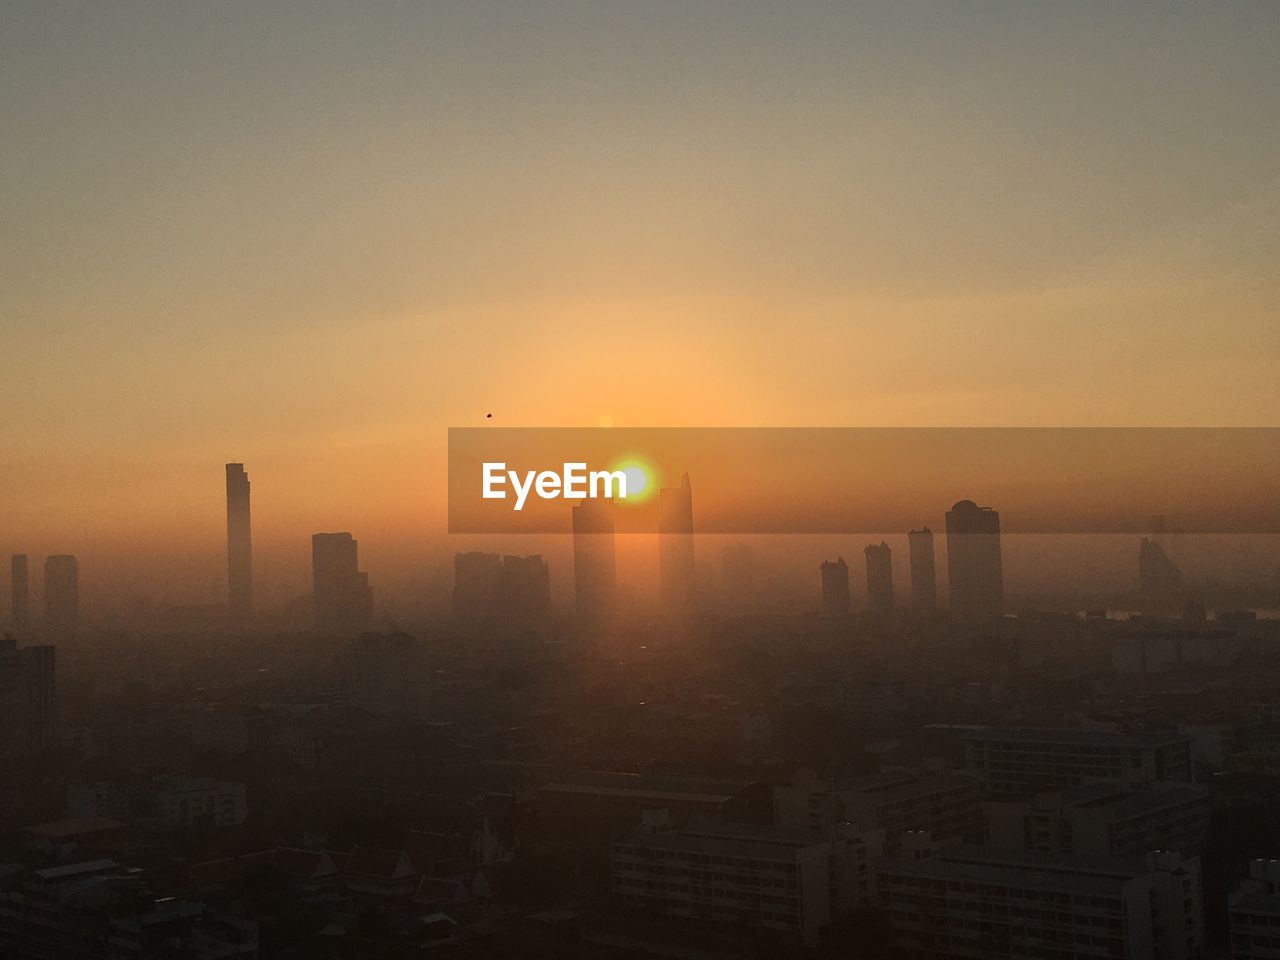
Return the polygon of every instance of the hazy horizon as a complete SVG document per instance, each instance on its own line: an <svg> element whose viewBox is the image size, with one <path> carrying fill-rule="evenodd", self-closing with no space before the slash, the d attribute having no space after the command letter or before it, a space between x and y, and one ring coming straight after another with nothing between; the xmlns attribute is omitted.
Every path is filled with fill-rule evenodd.
<svg viewBox="0 0 1280 960"><path fill-rule="evenodd" d="M446 427L494 423L506 426L1276 425L1280 352L1274 221L1280 199L1280 95L1272 49L1280 8L1244 2L1163 10L1105 4L920 3L779 9L769 4L430 4L386 7L382 16L315 5L9 5L0 39L7 151L0 163L0 303L7 414L0 429L0 551L81 555L87 599L149 583L158 598L219 600L223 518L220 464L241 458L254 478L254 552L264 589L288 596L307 580L307 537L319 530L351 530L377 586L406 585L466 542L443 541Z"/></svg>

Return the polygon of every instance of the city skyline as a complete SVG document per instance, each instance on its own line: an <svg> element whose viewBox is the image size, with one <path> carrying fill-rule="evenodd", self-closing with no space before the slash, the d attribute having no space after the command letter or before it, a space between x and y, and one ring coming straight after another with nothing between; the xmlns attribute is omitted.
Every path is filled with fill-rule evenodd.
<svg viewBox="0 0 1280 960"><path fill-rule="evenodd" d="M220 535L222 506L201 479L210 462L249 461L274 489L257 491L259 562L268 571L278 545L321 528L357 527L371 543L440 534L445 427L486 422L509 425L1273 425L1277 422L1277 297L1266 225L1277 203L1276 85L1267 83L1275 6L1242 2L1223 14L1090 4L1017 10L985 2L963 14L948 4L794 12L704 7L667 18L606 4L589 14L556 5L516 25L483 4L404 11L370 22L343 11L284 6L240 20L190 11L59 14L56 2L12 10L2 44L14 90L11 161L3 170L8 270L0 281L14 385L0 434L0 522L9 552L52 553L74 535L79 555L114 551L114 568L150 580L183 572L182 550ZM256 76L263 98L229 96ZM360 85L335 82L333 69L363 77Z"/></svg>
<svg viewBox="0 0 1280 960"><path fill-rule="evenodd" d="M948 532L942 556L948 576L940 585L948 593L940 599L932 535L928 526L881 535L880 545L867 545L865 589L849 590L849 610L970 610L963 618L979 620L1011 611L1004 598L1004 569L999 554L1020 539L1029 543L1032 571L1013 566L1016 605L1032 602L1057 610L1074 601L1077 611L1115 601L1136 611L1180 613L1183 599L1167 600L1175 594L1190 601L1229 570L1222 558L1236 554L1235 545L1253 541L1252 565L1262 556L1274 563L1274 536L1191 536L1167 528L1164 516L1149 517L1151 538L1098 534L1030 536L1001 534L998 512L960 500L945 515ZM741 588L730 582L727 565L717 577L709 564L695 561L695 543L712 552L726 536L701 533L694 528L690 479L686 472L677 487L663 489L658 533L613 535L611 501L588 501L563 507L575 535L600 522L586 516L609 512L607 559L584 559L600 551L581 536L452 537L456 543L493 544L492 551L452 551L447 540L438 555L450 572L436 574L441 585L426 592L435 599L420 614L438 615L457 605L457 559L465 555L518 561L530 547L544 552L524 558L542 566L549 609L584 611L576 596L582 591L608 598L587 602L590 621L615 605L621 587L635 610L664 610L667 615L688 616L689 611L711 612ZM280 594L277 582L268 609L278 614L299 598L338 592L338 607L368 612L336 616L337 622L373 622L379 609L373 606L370 573L355 570L355 541L349 533L310 535L310 590ZM824 552L819 543L852 543L848 535L768 535L755 537L756 546L725 542L723 549L758 550L770 568L770 581L781 592L751 591L751 609L789 611L826 608L822 590L804 587L803 566ZM229 623L248 623L252 613L234 605L238 594L231 588L237 568L243 571L252 597L252 574L248 564L248 474L245 463L227 464L227 562L229 600L219 604L213 596L189 607L225 608ZM1164 605L1151 606L1148 551L1157 549L1156 540L1179 544L1180 561L1200 570L1199 583L1183 591L1181 568L1176 590L1166 590ZM79 562L75 556L52 555L45 560L46 582L53 567L53 608L67 610L54 630L73 634L81 611ZM12 556L6 621L18 636L23 633L22 603L34 602L25 571L26 554ZM1111 553L1124 573L1120 584L1104 569L1096 582L1082 580L1058 594L1043 575L1051 567L1059 581L1072 581L1074 574L1058 566L1064 557L1086 569ZM317 592L315 578L334 583L333 574L317 572L317 560L339 554L338 587ZM389 609L404 611L406 597L423 596L421 582L396 596ZM1066 540L1073 548L1055 558L1045 545ZM909 584L910 595L894 595L894 577ZM317 625L335 619L334 610L317 611ZM1261 579L1239 584L1270 595ZM1270 599L1243 605L1271 609ZM564 572L559 578L546 576L551 565ZM887 539L906 548L896 557ZM1135 545L1141 546L1138 565L1131 562ZM305 571L296 567L289 578L296 582ZM971 571L994 562L993 572ZM989 553L994 542L994 561L977 556ZM602 573L589 572L602 561ZM35 598L50 597L48 587ZM336 569L322 559L321 569ZM959 597L951 583L961 583Z"/></svg>
<svg viewBox="0 0 1280 960"><path fill-rule="evenodd" d="M408 3L126 3L44 0L0 10L0 374L0 746L0 957L30 960L491 960L1274 960L1280 950L1280 94L1280 1L1150 4L1119 1L418 0Z"/></svg>

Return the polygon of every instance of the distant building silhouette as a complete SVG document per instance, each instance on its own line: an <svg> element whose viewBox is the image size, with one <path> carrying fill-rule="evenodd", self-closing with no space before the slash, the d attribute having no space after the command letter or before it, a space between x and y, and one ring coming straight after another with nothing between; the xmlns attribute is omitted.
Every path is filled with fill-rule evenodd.
<svg viewBox="0 0 1280 960"><path fill-rule="evenodd" d="M946 515L949 587L952 612L965 621L980 622L998 620L1003 614L1003 584L999 512L989 507L980 507L970 500L960 500Z"/></svg>
<svg viewBox="0 0 1280 960"><path fill-rule="evenodd" d="M868 545L865 549L866 573L868 608L871 612L879 614L890 614L894 608L894 600L892 566L892 552L888 544L882 541L879 545Z"/></svg>
<svg viewBox="0 0 1280 960"><path fill-rule="evenodd" d="M1143 538L1140 543L1138 561L1141 586L1143 612L1152 615L1171 615L1182 611L1184 603L1182 572L1169 558L1161 545L1154 539Z"/></svg>
<svg viewBox="0 0 1280 960"><path fill-rule="evenodd" d="M550 614L550 573L548 565L539 554L523 557L477 552L455 554L454 613L458 620L469 623L487 623L503 620L526 624L543 619Z"/></svg>
<svg viewBox="0 0 1280 960"><path fill-rule="evenodd" d="M693 516L692 493L689 475L684 473L679 487L665 488L660 491L659 540L659 574L662 605L668 613L678 616L688 616L696 606L696 574L693 535Z"/></svg>
<svg viewBox="0 0 1280 960"><path fill-rule="evenodd" d="M850 600L848 567L842 556L835 561L824 561L821 566L822 588L822 615L831 619L846 616L850 613Z"/></svg>
<svg viewBox="0 0 1280 960"><path fill-rule="evenodd" d="M314 534L312 540L313 590L316 623L319 628L338 628L371 621L373 614L372 591L366 574L358 570L358 542L347 532Z"/></svg>
<svg viewBox="0 0 1280 960"><path fill-rule="evenodd" d="M722 562L723 600L726 607L731 613L742 613L753 609L755 598L755 583L754 556L751 546L738 543L724 546L721 558Z"/></svg>
<svg viewBox="0 0 1280 960"><path fill-rule="evenodd" d="M252 612L252 564L250 498L250 481L243 464L229 463L225 465L226 477L228 592L229 612L233 620L244 621Z"/></svg>
<svg viewBox="0 0 1280 960"><path fill-rule="evenodd" d="M54 745L55 648L51 645L18 647L14 638L0 635L0 760L37 754Z"/></svg>
<svg viewBox="0 0 1280 960"><path fill-rule="evenodd" d="M911 530L908 534L912 604L916 609L925 610L934 608L937 604L937 598L934 535L927 526L919 530Z"/></svg>
<svg viewBox="0 0 1280 960"><path fill-rule="evenodd" d="M572 514L574 562L575 614L581 624L594 629L606 628L613 623L617 593L613 504L611 499L588 499L573 507Z"/></svg>
<svg viewBox="0 0 1280 960"><path fill-rule="evenodd" d="M57 640L65 639L75 635L79 621L79 597L78 564L73 555L54 555L46 558L44 570L44 611L45 631L50 638Z"/></svg>
<svg viewBox="0 0 1280 960"><path fill-rule="evenodd" d="M25 635L30 625L29 576L28 558L26 554L16 554L11 557L11 593L10 622L15 632L20 636Z"/></svg>

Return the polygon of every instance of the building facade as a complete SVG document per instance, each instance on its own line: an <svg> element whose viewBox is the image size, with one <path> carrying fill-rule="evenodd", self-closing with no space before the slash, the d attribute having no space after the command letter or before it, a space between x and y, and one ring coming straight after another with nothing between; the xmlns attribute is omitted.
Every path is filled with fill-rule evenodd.
<svg viewBox="0 0 1280 960"><path fill-rule="evenodd" d="M924 854L881 861L877 868L877 902L887 915L895 946L914 955L982 960L1088 960L1192 960L1204 944L1200 860L1169 853L1154 854L1142 862L1025 852L1002 852L989 847L958 845Z"/></svg>
<svg viewBox="0 0 1280 960"><path fill-rule="evenodd" d="M1038 728L992 728L983 728L964 735L967 771L983 779L992 797L1021 797L1073 787L1092 780L1108 780L1134 787L1146 787L1156 782L1188 782L1193 780L1189 737L1179 734L1131 734L1072 729Z"/></svg>
<svg viewBox="0 0 1280 960"><path fill-rule="evenodd" d="M242 463L229 463L225 465L226 481L228 592L228 611L233 621L244 621L252 612L252 554L250 500L250 480Z"/></svg>
<svg viewBox="0 0 1280 960"><path fill-rule="evenodd" d="M950 603L953 614L962 621L977 624L988 624L1002 618L1004 599L999 513L990 507L979 507L971 500L961 500L946 515L947 548Z"/></svg>
<svg viewBox="0 0 1280 960"><path fill-rule="evenodd" d="M636 830L613 842L610 869L613 893L628 907L672 916L783 931L810 946L817 945L833 920L840 914L868 901L875 891L869 861L874 852L862 839L828 837L811 831L752 825L706 822L665 830Z"/></svg>

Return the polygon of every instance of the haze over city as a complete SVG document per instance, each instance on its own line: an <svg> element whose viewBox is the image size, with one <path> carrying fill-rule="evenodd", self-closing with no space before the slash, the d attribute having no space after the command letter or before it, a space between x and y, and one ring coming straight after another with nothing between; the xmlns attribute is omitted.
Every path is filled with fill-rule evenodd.
<svg viewBox="0 0 1280 960"><path fill-rule="evenodd" d="M12 548L92 554L125 594L154 592L182 603L215 598L221 503L208 471L238 457L263 476L258 547L286 597L303 585L295 567L314 529L360 529L380 579L411 582L444 513L444 428L494 419L505 426L1273 425L1278 350L1273 222L1278 184L1270 4L1154 11L1119 5L912 4L782 12L766 4L700 5L696 10L549 3L535 10L471 3L389 7L375 18L342 6L116 8L69 4L14 7L5 13L6 159L3 166L5 362L12 387L0 440L0 527Z"/></svg>
<svg viewBox="0 0 1280 960"><path fill-rule="evenodd" d="M0 557L0 941L0 956L39 960L520 958L738 960L1261 960L1274 957L1280 914L1280 258L1280 5L1257 0L1194 4L980 0L826 3L541 0L273 3L0 2ZM645 481L644 489L562 496L570 463ZM520 501L484 495L491 466Z"/></svg>

